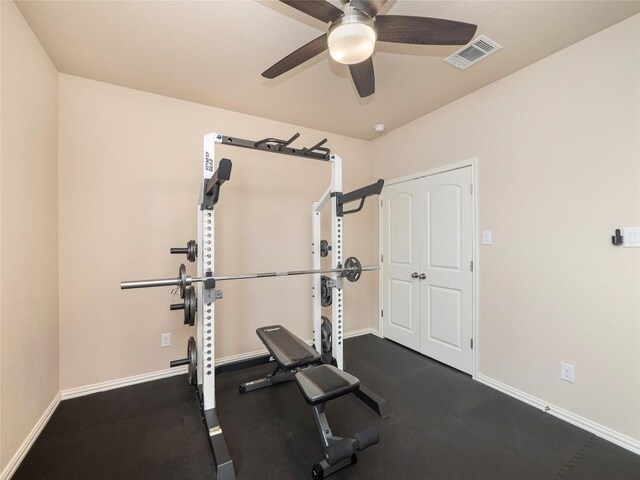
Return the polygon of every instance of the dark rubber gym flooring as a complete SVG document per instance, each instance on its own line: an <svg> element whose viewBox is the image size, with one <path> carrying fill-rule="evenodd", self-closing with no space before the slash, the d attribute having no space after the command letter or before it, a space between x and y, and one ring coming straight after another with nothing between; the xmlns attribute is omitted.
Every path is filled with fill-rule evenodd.
<svg viewBox="0 0 640 480"><path fill-rule="evenodd" d="M640 480L640 457L593 435L472 380L468 376L386 340L368 334L345 341L345 364L364 384L389 400L393 412L391 420L381 420L352 394L328 403L327 416L335 434L352 434L373 423L380 431L381 442L360 454L358 463L330 477L336 479L531 480ZM13 480L34 479L213 479L213 466L196 398L183 375L101 393L62 402L15 475ZM261 377L272 369L264 365L218 375L218 411L239 480L298 480L310 478L311 467L323 454L311 407L307 406L294 382L240 395L237 389L239 382Z"/></svg>

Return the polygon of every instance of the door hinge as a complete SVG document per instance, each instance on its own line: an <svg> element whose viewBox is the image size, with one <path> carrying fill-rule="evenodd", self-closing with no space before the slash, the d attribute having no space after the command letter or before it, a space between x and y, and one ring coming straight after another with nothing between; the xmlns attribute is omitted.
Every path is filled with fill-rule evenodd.
<svg viewBox="0 0 640 480"><path fill-rule="evenodd" d="M385 316L384 315L384 313L382 309L381 311L381 317Z"/></svg>
<svg viewBox="0 0 640 480"><path fill-rule="evenodd" d="M380 261L383 262L383 253L380 258Z"/></svg>
<svg viewBox="0 0 640 480"><path fill-rule="evenodd" d="M470 340L470 346L472 350L473 348L473 342L474 344L473 339L472 337Z"/></svg>
<svg viewBox="0 0 640 480"><path fill-rule="evenodd" d="M473 273L474 268L473 261L471 261L470 264L470 269Z"/></svg>
<svg viewBox="0 0 640 480"><path fill-rule="evenodd" d="M470 194L473 194L474 189L473 187L473 183L470 183L470 187L469 188Z"/></svg>
<svg viewBox="0 0 640 480"><path fill-rule="evenodd" d="M383 201L384 200L380 199L380 206L383 207Z"/></svg>

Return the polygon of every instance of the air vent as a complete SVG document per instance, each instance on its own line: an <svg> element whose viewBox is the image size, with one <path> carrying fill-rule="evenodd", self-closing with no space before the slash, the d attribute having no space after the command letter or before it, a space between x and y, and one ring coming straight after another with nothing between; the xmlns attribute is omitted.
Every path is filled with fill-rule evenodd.
<svg viewBox="0 0 640 480"><path fill-rule="evenodd" d="M501 49L503 47L482 34L472 42L445 59L445 62L449 63L460 69L465 69Z"/></svg>

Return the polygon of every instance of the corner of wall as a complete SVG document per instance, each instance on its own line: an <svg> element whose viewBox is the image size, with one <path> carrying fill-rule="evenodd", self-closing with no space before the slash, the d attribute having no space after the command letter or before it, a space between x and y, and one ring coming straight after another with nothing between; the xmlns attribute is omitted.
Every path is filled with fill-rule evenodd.
<svg viewBox="0 0 640 480"><path fill-rule="evenodd" d="M13 1L1 1L0 6L0 52L2 64L0 86L0 231L0 412L2 419L11 419L11 423L3 422L0 432L0 479L11 476L59 402L59 328L57 236L58 231L57 200L58 127L57 69ZM16 270L26 270L39 275L15 275ZM23 298L31 298L35 291L38 297L37 301L24 303ZM31 194L36 189L38 196Z"/></svg>

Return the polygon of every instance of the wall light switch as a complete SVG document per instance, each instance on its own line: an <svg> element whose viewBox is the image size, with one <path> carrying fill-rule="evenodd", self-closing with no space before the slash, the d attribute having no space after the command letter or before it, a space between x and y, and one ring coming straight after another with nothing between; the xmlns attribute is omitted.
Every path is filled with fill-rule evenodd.
<svg viewBox="0 0 640 480"><path fill-rule="evenodd" d="M169 333L165 333L161 334L161 347L166 347L170 346L171 342L171 334Z"/></svg>
<svg viewBox="0 0 640 480"><path fill-rule="evenodd" d="M482 231L482 245L491 245L492 243L492 232L490 231Z"/></svg>
<svg viewBox="0 0 640 480"><path fill-rule="evenodd" d="M623 227L623 247L640 247L640 227Z"/></svg>

